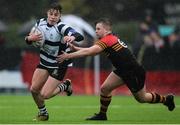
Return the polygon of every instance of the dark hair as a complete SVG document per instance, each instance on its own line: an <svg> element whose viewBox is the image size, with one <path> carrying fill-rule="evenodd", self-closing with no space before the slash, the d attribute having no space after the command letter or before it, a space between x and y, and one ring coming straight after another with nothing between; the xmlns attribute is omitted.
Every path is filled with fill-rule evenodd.
<svg viewBox="0 0 180 125"><path fill-rule="evenodd" d="M50 5L47 9L49 9L47 10L52 9L59 10L59 12L62 12L62 6L58 3L55 2L51 4Z"/></svg>
<svg viewBox="0 0 180 125"><path fill-rule="evenodd" d="M108 18L102 18L98 19L96 22L95 20L95 25L98 23L102 23L106 25L111 27L112 25L112 23L110 19Z"/></svg>

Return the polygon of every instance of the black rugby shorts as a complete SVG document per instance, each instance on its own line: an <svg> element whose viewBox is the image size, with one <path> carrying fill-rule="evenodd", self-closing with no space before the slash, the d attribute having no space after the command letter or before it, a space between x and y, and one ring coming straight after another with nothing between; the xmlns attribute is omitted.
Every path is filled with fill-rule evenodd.
<svg viewBox="0 0 180 125"><path fill-rule="evenodd" d="M67 70L68 66L59 66L59 68L48 68L44 66L39 64L37 67L38 68L47 70L50 76L58 80L62 81L63 80Z"/></svg>
<svg viewBox="0 0 180 125"><path fill-rule="evenodd" d="M132 93L136 93L144 87L145 81L145 71L143 67L139 67L135 68L136 69L130 71L122 72L121 71L117 69L113 71L115 74L122 78L124 82L130 90Z"/></svg>

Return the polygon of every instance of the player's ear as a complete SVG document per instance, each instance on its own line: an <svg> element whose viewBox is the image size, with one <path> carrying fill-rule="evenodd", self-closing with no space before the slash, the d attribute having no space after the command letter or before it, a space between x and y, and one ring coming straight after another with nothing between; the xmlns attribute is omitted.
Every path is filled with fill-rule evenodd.
<svg viewBox="0 0 180 125"><path fill-rule="evenodd" d="M48 16L49 10L47 10L46 14L48 18Z"/></svg>

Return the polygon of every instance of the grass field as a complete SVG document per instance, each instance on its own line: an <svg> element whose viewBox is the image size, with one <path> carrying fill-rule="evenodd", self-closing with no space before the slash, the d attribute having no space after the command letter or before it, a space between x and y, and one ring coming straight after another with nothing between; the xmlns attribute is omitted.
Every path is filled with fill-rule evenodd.
<svg viewBox="0 0 180 125"><path fill-rule="evenodd" d="M98 112L99 108L99 96L76 96L74 95L70 97L64 96L57 96L51 99L46 102L46 106L50 115L49 121L43 122L34 121L32 120L37 113L36 107L30 95L4 95L0 94L0 124L58 124L180 124L180 97L175 97L176 108L173 112L169 112L166 107L160 104L153 105L151 104L140 104L134 100L134 98L130 96L114 96L110 105L108 113L108 121L86 121L85 118L92 115L97 112Z"/></svg>

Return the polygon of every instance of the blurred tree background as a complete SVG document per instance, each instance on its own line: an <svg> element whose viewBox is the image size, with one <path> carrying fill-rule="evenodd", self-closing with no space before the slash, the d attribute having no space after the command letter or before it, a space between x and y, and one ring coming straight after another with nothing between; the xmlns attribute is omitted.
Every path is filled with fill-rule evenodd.
<svg viewBox="0 0 180 125"><path fill-rule="evenodd" d="M32 0L28 1L22 0L15 1L11 0L1 0L0 3L1 7L0 8L0 20L4 22L8 25L8 31L2 34L6 36L6 47L18 47L22 48L26 46L23 40L24 36L19 35L18 32L19 27L24 23L32 19L33 18L37 19L46 16L45 13L46 6L53 2L60 2L63 7L63 14L73 14L81 17L89 23L93 25L93 22L100 17L108 17L113 20L114 25L114 29L115 33L119 34L122 39L126 39L129 43L133 42L135 35L138 29L138 25L137 25L139 21L143 20L145 14L148 9L154 11L154 17L159 23L163 23L165 15L164 10L162 4L170 2L175 3L179 0L121 0Z"/></svg>
<svg viewBox="0 0 180 125"><path fill-rule="evenodd" d="M137 29L137 20L141 19L143 17L143 13L144 5L148 5L143 1L133 0L109 0L111 1L103 0L33 0L29 1L21 0L16 1L10 0L1 0L0 3L1 7L0 8L0 20L4 22L8 25L8 29L9 29L7 32L3 33L6 37L6 41L7 41L5 45L7 47L18 47L23 48L26 46L23 40L23 36L19 36L18 31L19 27L25 22L29 21L30 19L35 18L37 19L45 16L45 10L46 6L53 2L60 2L63 7L63 14L74 14L81 17L91 24L93 25L93 22L100 17L107 17L111 18L114 23L115 31L118 34L123 38L132 43L134 35ZM123 24L126 23L126 25Z"/></svg>

